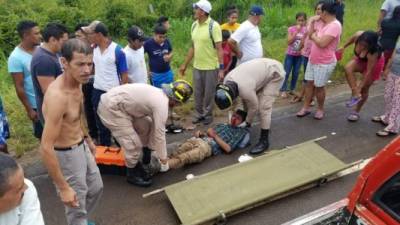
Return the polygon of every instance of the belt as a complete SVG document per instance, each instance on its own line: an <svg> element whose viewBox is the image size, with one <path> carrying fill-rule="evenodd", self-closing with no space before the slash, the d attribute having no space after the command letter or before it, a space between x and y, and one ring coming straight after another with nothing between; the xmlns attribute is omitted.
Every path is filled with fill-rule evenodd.
<svg viewBox="0 0 400 225"><path fill-rule="evenodd" d="M61 147L63 148L54 147L54 150L59 151L67 151L72 150L81 145L84 143L84 139L83 139L78 143L69 147Z"/></svg>

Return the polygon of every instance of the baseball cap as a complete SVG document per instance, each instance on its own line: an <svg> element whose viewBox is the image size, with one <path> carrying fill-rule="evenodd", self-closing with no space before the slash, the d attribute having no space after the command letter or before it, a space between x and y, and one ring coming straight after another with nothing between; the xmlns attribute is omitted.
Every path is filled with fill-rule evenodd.
<svg viewBox="0 0 400 225"><path fill-rule="evenodd" d="M262 7L257 5L253 5L250 10L250 15L251 15L255 16L264 15L264 11Z"/></svg>
<svg viewBox="0 0 400 225"><path fill-rule="evenodd" d="M198 3L193 4L193 8L197 7L204 11L204 12L209 13L210 13L210 12L212 9L211 3L209 1L205 0L201 0L197 2Z"/></svg>
<svg viewBox="0 0 400 225"><path fill-rule="evenodd" d="M128 37L130 40L134 40L145 41L146 38L145 38L143 30L139 27L134 25L130 29L129 27L128 33Z"/></svg>

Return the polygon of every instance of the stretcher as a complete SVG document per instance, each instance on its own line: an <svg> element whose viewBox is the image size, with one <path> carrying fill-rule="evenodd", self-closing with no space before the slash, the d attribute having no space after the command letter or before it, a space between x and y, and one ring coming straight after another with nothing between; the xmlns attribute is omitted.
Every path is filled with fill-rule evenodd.
<svg viewBox="0 0 400 225"><path fill-rule="evenodd" d="M182 224L189 225L214 223L218 221L225 222L227 217L232 215L303 190L322 184L328 181L352 172L346 171L361 162L346 164L332 155L314 141L310 141L281 150L273 151L249 161L233 165L201 175L189 180L186 180L146 194L142 197L147 197L164 190Z"/></svg>
<svg viewBox="0 0 400 225"><path fill-rule="evenodd" d="M96 146L96 152L95 159L98 166L100 170L101 174L126 175L125 159L123 149L121 148L114 147Z"/></svg>

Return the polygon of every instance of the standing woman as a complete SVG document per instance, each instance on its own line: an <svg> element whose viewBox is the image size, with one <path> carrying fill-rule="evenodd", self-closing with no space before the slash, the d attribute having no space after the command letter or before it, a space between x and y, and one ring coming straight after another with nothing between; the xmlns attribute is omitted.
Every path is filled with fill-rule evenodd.
<svg viewBox="0 0 400 225"><path fill-rule="evenodd" d="M373 31L358 31L347 41L343 48L339 49L338 52L342 52L350 45L354 44L354 58L350 60L345 67L345 72L347 80L352 92L351 99L345 103L348 108L354 108L347 117L348 121L353 122L358 121L360 116L359 113L362 107L368 98L369 89L373 82L379 79L384 67L384 58L381 53L381 49L378 42L378 33ZM355 74L356 72L364 74L362 80L357 85L357 80Z"/></svg>
<svg viewBox="0 0 400 225"><path fill-rule="evenodd" d="M400 6L396 6L393 12L393 16L391 18L385 19L382 21L381 26L381 31L380 44L381 44L384 55L385 61L385 70L389 60L391 57L396 46L396 42L400 34ZM385 75L384 78L386 78Z"/></svg>
<svg viewBox="0 0 400 225"><path fill-rule="evenodd" d="M309 32L309 37L312 42L311 51L309 58L309 62L305 74L305 78L307 81L304 105L301 110L297 113L297 117L303 117L310 114L310 105L314 92L316 96L318 104L317 110L314 116L315 119L319 120L323 119L324 115L325 87L328 80L335 68L337 62L335 54L336 49L340 40L342 29L340 22L336 18L336 10L337 4L330 2L324 2L321 8L322 12L320 18L324 24L320 29L316 29L311 23L311 29ZM316 23L314 19L312 23Z"/></svg>

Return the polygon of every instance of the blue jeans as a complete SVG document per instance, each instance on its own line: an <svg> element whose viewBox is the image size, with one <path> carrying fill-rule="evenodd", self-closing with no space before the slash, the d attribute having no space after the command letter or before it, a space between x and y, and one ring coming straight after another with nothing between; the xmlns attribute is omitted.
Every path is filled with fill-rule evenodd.
<svg viewBox="0 0 400 225"><path fill-rule="evenodd" d="M303 71L304 75L305 74L309 59L308 57L302 56ZM303 83L306 83L305 77L303 80Z"/></svg>
<svg viewBox="0 0 400 225"><path fill-rule="evenodd" d="M302 61L302 56L295 56L289 55L287 54L285 58L284 64L284 68L286 72L286 74L285 79L280 91L285 92L283 91L287 91L287 83L289 79L290 73L292 73L292 76L290 84L290 91L294 91L296 87L297 82L300 68L303 60Z"/></svg>
<svg viewBox="0 0 400 225"><path fill-rule="evenodd" d="M95 114L95 116L96 124L99 136L99 145L103 146L107 146L107 147L111 146L111 133L102 123L97 113L98 106L101 98L102 93L103 94L107 92L93 88L92 95L92 103Z"/></svg>

